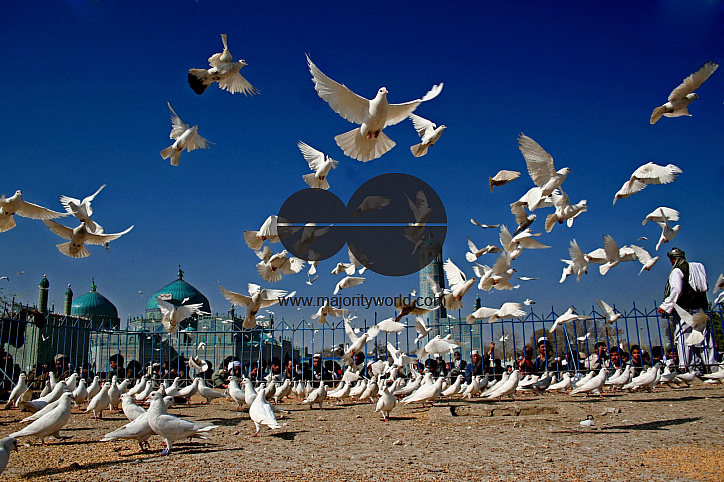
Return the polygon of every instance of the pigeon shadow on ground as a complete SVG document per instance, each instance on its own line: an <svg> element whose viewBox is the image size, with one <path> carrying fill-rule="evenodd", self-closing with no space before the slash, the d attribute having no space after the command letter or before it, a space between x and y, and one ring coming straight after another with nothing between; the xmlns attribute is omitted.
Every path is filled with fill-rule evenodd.
<svg viewBox="0 0 724 482"><path fill-rule="evenodd" d="M204 419L196 419L196 421L201 422L209 422L215 425L230 427L234 427L239 426L240 422L249 421L249 419L234 419L212 418L208 418Z"/></svg>
<svg viewBox="0 0 724 482"><path fill-rule="evenodd" d="M27 479L38 477L45 477L75 472L76 471L86 471L106 467L132 463L139 459L138 454L131 459L127 460L112 460L82 465L82 466L76 463L72 463L68 466L55 468L49 468L28 472L22 475L22 478ZM145 461L154 456L146 454Z"/></svg>
<svg viewBox="0 0 724 482"><path fill-rule="evenodd" d="M631 424L602 427L601 430L665 430L665 427L669 426L695 422L701 420L701 417L692 417L688 418L682 418L666 420L641 423L635 423Z"/></svg>
<svg viewBox="0 0 724 482"><path fill-rule="evenodd" d="M308 431L302 430L298 430L300 431L290 431L274 433L270 434L270 437L280 438L284 440L293 441L297 435L298 434L302 433L306 433Z"/></svg>
<svg viewBox="0 0 724 482"><path fill-rule="evenodd" d="M724 396L710 396L688 396L680 398L667 398L645 399L639 400L636 402L648 402L646 403L655 402L669 402L667 403L676 402L685 402L698 401L706 399L718 399L716 400L724 399Z"/></svg>

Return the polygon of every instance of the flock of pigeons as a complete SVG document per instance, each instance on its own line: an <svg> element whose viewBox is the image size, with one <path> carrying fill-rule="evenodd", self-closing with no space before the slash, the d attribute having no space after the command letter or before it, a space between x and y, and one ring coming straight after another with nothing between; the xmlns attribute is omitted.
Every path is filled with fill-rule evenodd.
<svg viewBox="0 0 724 482"><path fill-rule="evenodd" d="M202 438L219 426L181 419L168 411L179 397L187 402L196 395L204 398L207 404L217 398L227 398L237 405L237 411L247 405L250 419L255 425L254 437L258 435L262 425L275 429L280 429L276 414L290 413L278 407L287 398L296 398L299 403L322 408L325 401L337 400L338 404L351 401L376 403L375 413L379 412L387 423L398 401L406 405L413 403L432 404L439 400L464 400L481 399L501 401L504 396L515 399L516 393L566 392L570 395L584 393L602 396L605 388L629 390L645 389L651 392L656 385L689 386L698 375L693 371L682 373L659 363L637 372L630 364L611 375L607 368L573 376L569 373L521 376L519 369L504 373L498 381L488 374L473 377L469 383L462 374L453 379L441 376L436 379L428 368L422 374L413 367L414 359L405 355L388 343L390 360L371 363L371 377L362 376L363 371L348 367L335 389L330 389L323 382L315 389L310 381L281 380L270 374L257 386L247 377L240 383L233 375L225 392L212 389L199 376L183 388L178 387L181 379L177 378L169 385L165 380L159 385L144 376L131 387L128 379L119 382L116 376L103 383L97 375L89 387L76 373L63 380L57 380L52 372L40 397L34 399L25 374L21 375L8 400L6 409L13 407L32 413L21 422L30 424L0 441L0 473L7 463L9 450L17 449L17 439L24 437L38 437L43 445L46 438L66 439L72 437L59 434L71 417L73 403L78 407L88 402L83 413L92 413L97 421L105 410L121 410L130 422L104 436L100 441L136 440L141 450L151 448L147 440L156 434L167 444L161 455L169 455L174 441L187 438ZM724 365L709 374L701 376L705 383L721 383L724 379ZM143 405L148 402L148 411Z"/></svg>
<svg viewBox="0 0 724 482"><path fill-rule="evenodd" d="M14 216L16 215L27 218L41 220L52 232L69 242L57 244L57 249L65 255L75 258L82 258L91 255L84 245L102 245L109 251L109 243L130 232L134 225L121 232L113 234L107 234L102 226L90 218L93 213L91 203L105 186L105 183L93 194L81 200L64 195L60 195L60 202L65 209L65 213L57 212L22 199L22 190L17 190L13 196L6 198L4 194L0 196L0 232L8 231L16 226ZM81 222L78 226L72 229L53 220L68 215L74 216Z"/></svg>

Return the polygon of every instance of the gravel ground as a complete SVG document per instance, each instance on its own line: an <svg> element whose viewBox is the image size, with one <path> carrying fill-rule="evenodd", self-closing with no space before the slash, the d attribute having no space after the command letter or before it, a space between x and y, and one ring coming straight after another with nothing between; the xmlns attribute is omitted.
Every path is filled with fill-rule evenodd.
<svg viewBox="0 0 724 482"><path fill-rule="evenodd" d="M439 480L706 481L724 481L724 387L698 384L686 389L657 388L653 393L612 393L603 398L561 395L525 395L514 401L441 401L433 408L397 405L389 423L384 423L370 403L325 403L323 410L312 409L291 399L279 406L290 412L281 419L282 429L273 432L264 427L259 437L251 438L254 428L245 411L237 412L233 403L222 398L206 406L195 396L191 404L174 406L170 412L188 420L211 422L220 426L211 432L211 440L191 440L175 444L171 457L157 454L165 446L157 436L150 439L153 452L142 453L135 441L98 442L103 435L127 423L123 414L107 414L105 419L96 422L90 414L75 412L61 434L74 436L62 442L47 438L48 445L42 447L36 438L25 438L17 453L13 453L2 477L6 479L82 481L115 480L238 480L259 481L362 480L366 481ZM28 414L14 410L0 411L2 436L22 427L18 421ZM578 423L592 414L595 427L583 428Z"/></svg>

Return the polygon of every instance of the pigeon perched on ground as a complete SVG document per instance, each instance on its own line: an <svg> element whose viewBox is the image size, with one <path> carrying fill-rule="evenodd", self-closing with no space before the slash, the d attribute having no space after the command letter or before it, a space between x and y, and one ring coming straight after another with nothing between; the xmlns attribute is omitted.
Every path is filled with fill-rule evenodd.
<svg viewBox="0 0 724 482"><path fill-rule="evenodd" d="M57 249L64 255L75 258L83 258L91 255L84 244L107 246L110 242L119 238L133 229L133 225L120 233L112 234L92 234L83 221L77 228L71 228L64 226L53 220L43 220L43 222L52 232L65 239L70 241L66 243L61 243L56 245Z"/></svg>
<svg viewBox="0 0 724 482"><path fill-rule="evenodd" d="M103 442L109 441L117 439L137 440L140 448L143 452L150 448L150 444L146 441L155 433L148 423L148 414L144 412L122 427L111 432L105 435L101 440Z"/></svg>
<svg viewBox="0 0 724 482"><path fill-rule="evenodd" d="M109 390L111 386L111 382L105 382L100 391L97 395L92 398L88 406L84 412L87 413L92 411L95 419L97 420L102 417L102 411L108 409L110 405L110 401Z"/></svg>
<svg viewBox="0 0 724 482"><path fill-rule="evenodd" d="M498 401L501 401L502 397L508 396L514 399L515 392L518 384L521 378L521 373L519 369L515 369L510 375L508 379L496 388L491 392L484 394L485 398L489 399L498 398Z"/></svg>
<svg viewBox="0 0 724 482"><path fill-rule="evenodd" d="M168 102L168 106L171 111L172 128L169 138L175 140L173 144L160 152L163 159L170 158L170 164L173 166L178 166L181 153L185 148L187 152L198 149L206 149L210 147L210 142L198 134L199 125L190 126L183 122L171 106Z"/></svg>
<svg viewBox="0 0 724 482"><path fill-rule="evenodd" d="M188 421L169 414L163 399L159 392L153 392L150 396L151 403L147 413L149 425L153 431L165 440L167 448L160 453L163 455L169 455L174 441L186 438L198 438L207 439L203 434L219 426Z"/></svg>
<svg viewBox="0 0 724 482"><path fill-rule="evenodd" d="M277 429L281 428L277 420L272 407L267 400L264 391L260 390L249 408L249 414L250 418L255 424L256 431L252 436L257 437L262 425L266 425L271 429Z"/></svg>
<svg viewBox="0 0 724 482"><path fill-rule="evenodd" d="M318 404L320 410L322 407L322 405L327 396L327 389L325 383L320 383L319 387L318 387L311 392L309 394L302 403L310 405L310 409L312 409L314 404Z"/></svg>
<svg viewBox="0 0 724 482"><path fill-rule="evenodd" d="M649 122L654 125L663 115L668 117L690 116L687 107L693 100L699 97L694 91L700 87L713 73L719 66L712 61L709 61L688 77L677 87L671 92L668 98L668 102L661 106L654 109Z"/></svg>
<svg viewBox="0 0 724 482"><path fill-rule="evenodd" d="M239 73L242 67L248 65L245 60L233 61L233 57L227 46L227 34L221 34L224 49L222 53L217 53L211 56L208 60L211 68L207 69L190 69L188 72L188 82L193 91L200 95L214 82L218 82L220 88L233 94L239 92L253 96L259 94L259 91L255 88Z"/></svg>
<svg viewBox="0 0 724 482"><path fill-rule="evenodd" d="M601 397L601 392L606 380L607 374L607 368L601 368L598 375L597 375L592 378L587 382L577 387L570 392L570 396L579 393L584 393L588 394L594 391L598 391Z"/></svg>
<svg viewBox="0 0 724 482"><path fill-rule="evenodd" d="M394 395L390 392L390 386L386 383L384 383L382 388L379 392L379 396L376 407L375 412L381 412L383 416L383 420L388 423L390 419L389 416L391 412L396 406L396 399Z"/></svg>
<svg viewBox="0 0 724 482"><path fill-rule="evenodd" d="M200 379L198 386L198 391L199 395L205 398L207 405L212 400L218 398L225 398L225 395L221 392L217 391L210 387L208 387L203 379Z"/></svg>
<svg viewBox="0 0 724 482"><path fill-rule="evenodd" d="M339 162L301 141L300 140L297 144L307 163L313 173L303 175L304 182L311 188L328 190L330 186L327 179L330 170L334 169L338 166Z"/></svg>
<svg viewBox="0 0 724 482"><path fill-rule="evenodd" d="M443 87L442 83L433 87L423 98L401 104L389 104L387 100L388 89L381 87L374 99L369 100L359 96L343 85L336 82L321 72L307 55L307 61L315 88L320 98L326 101L334 111L347 120L361 126L334 138L338 146L350 157L365 162L378 158L395 146L395 142L382 132L385 127L399 123L408 117L417 107L420 103L433 99L441 92Z"/></svg>
<svg viewBox="0 0 724 482"><path fill-rule="evenodd" d="M67 392L61 395L58 405L52 410L21 430L10 434L9 437L15 438L27 436L34 436L39 437L43 445L45 437L53 437L57 439L70 438L60 436L59 431L69 422L71 415L71 393Z"/></svg>
<svg viewBox="0 0 724 482"><path fill-rule="evenodd" d="M146 413L146 410L138 405L135 401L134 396L127 393L121 394L121 407L124 414L128 419L129 421L133 421L141 415Z"/></svg>
<svg viewBox="0 0 724 482"><path fill-rule="evenodd" d="M438 377L435 382L426 385L422 385L416 391L404 398L401 402L406 405L415 402L419 402L424 403L429 401L432 405L436 399L442 394L444 377Z"/></svg>
<svg viewBox="0 0 724 482"><path fill-rule="evenodd" d="M15 214L24 217L33 219L46 220L67 216L67 213L56 212L32 203L22 200L22 190L17 190L13 196L6 198L4 194L0 196L0 232L4 232L14 228L16 224L14 218Z"/></svg>
<svg viewBox="0 0 724 482"><path fill-rule="evenodd" d="M11 451L18 451L17 444L17 440L11 437L6 437L0 440L0 474L3 473L8 463Z"/></svg>
<svg viewBox="0 0 724 482"><path fill-rule="evenodd" d="M26 383L27 377L25 373L21 373L16 384L13 388L11 392L7 402L5 408L10 408L20 397L28 388Z"/></svg>
<svg viewBox="0 0 724 482"><path fill-rule="evenodd" d="M410 114L409 117L412 122L414 127L421 139L421 143L411 146L411 151L415 157L420 157L425 155L430 147L436 143L439 139L446 127L445 125L438 126L434 123L426 119L415 114Z"/></svg>

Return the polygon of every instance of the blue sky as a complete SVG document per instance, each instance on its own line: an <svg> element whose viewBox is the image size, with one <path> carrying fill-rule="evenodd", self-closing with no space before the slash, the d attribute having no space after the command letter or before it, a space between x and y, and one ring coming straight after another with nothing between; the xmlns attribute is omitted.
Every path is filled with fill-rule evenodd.
<svg viewBox="0 0 724 482"><path fill-rule="evenodd" d="M724 269L721 191L724 180L721 145L724 122L724 70L720 69L700 88L689 118L664 118L652 127L648 118L682 80L709 60L723 63L724 11L722 2L488 2L442 5L437 2L350 3L336 2L200 2L15 2L3 9L0 26L6 72L0 79L3 127L0 131L1 192L9 196L20 188L26 200L60 211L59 195L82 198L107 185L94 202L94 218L110 232L136 227L106 250L92 245L88 259L71 259L60 254L54 245L63 241L38 221L19 218L16 229L0 234L2 289L34 303L43 273L51 280L50 300L59 308L68 282L78 296L88 290L93 276L100 291L116 305L122 318L142 314L149 295L174 279L180 263L188 281L209 297L213 312L225 312L230 306L214 285L245 293L248 281L264 284L254 268L258 258L243 244L242 231L256 228L293 193L306 187L301 176L309 171L296 145L299 139L341 161L329 178L331 190L345 202L362 183L382 173L399 172L419 177L435 189L447 208L448 230L443 253L473 276L464 255L468 235L480 246L497 243L498 231L473 227L468 218L515 227L508 207L532 186L515 139L523 131L552 154L557 167L573 169L563 187L574 203L586 198L589 208L571 227L558 226L538 239L552 249L526 252L513 263L518 275L540 277L517 290L480 293L485 306L533 298L541 309L562 312L572 304L587 311L599 297L623 309L660 302L669 267L666 244L656 253L664 257L651 272L638 276L639 263L624 263L602 277L594 268L578 282L558 283L571 238L587 252L602 246L602 236L609 233L621 246L647 235L642 245L652 253L660 230L654 225L640 226L643 217L660 205L680 210L682 230L672 244L686 250L689 260L705 262L711 284ZM306 52L326 75L370 99L384 85L393 104L422 97L435 83L446 83L441 95L417 108L417 114L449 128L425 157L414 158L408 147L420 141L409 121L384 130L398 145L379 159L364 164L344 156L332 138L353 128L316 95L305 60ZM187 69L206 67L209 55L221 51L220 33L227 33L233 57L249 62L241 72L262 94L254 98L212 88L199 97L186 84ZM684 171L673 184L651 187L612 206L613 195L636 168L649 161L677 165ZM215 146L182 154L179 168L170 166L158 153L171 144L168 101L182 118ZM343 253L320 266L320 280L308 288L305 271L270 286L307 295L330 295L339 278L328 273ZM400 294L418 285L417 275L393 279L370 273L366 283L348 294ZM521 178L490 193L486 179L502 168L522 171ZM316 310L277 309L277 314L293 321ZM543 232L544 209L532 229ZM470 308L475 297L474 291L466 296ZM495 256L480 260L492 265Z"/></svg>

